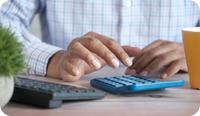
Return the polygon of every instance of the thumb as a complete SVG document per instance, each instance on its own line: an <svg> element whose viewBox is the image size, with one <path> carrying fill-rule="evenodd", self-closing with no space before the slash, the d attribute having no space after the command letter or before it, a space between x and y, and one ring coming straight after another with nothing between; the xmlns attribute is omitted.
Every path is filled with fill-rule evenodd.
<svg viewBox="0 0 200 116"><path fill-rule="evenodd" d="M129 56L132 57L138 56L141 52L141 49L136 47L126 46L122 46L122 47Z"/></svg>

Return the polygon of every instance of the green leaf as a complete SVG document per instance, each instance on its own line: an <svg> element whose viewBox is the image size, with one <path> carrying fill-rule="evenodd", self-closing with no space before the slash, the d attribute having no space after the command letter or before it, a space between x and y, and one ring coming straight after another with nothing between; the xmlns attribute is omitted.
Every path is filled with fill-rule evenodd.
<svg viewBox="0 0 200 116"><path fill-rule="evenodd" d="M8 29L1 26L0 27L0 76L5 76L9 77L15 75L19 73L25 69L25 57L22 50L22 46L21 43L18 42L17 39L12 32Z"/></svg>

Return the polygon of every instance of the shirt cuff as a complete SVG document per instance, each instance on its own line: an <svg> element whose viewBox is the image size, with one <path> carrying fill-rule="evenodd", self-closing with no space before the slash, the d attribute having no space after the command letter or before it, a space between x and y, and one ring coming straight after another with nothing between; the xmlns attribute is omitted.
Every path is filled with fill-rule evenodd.
<svg viewBox="0 0 200 116"><path fill-rule="evenodd" d="M28 58L27 59L27 71L30 75L31 74L37 75L44 76L47 74L47 68L49 59L57 52L63 49L61 48L47 44L46 43L38 42L36 45L34 42L34 45L30 45L30 46L25 53Z"/></svg>

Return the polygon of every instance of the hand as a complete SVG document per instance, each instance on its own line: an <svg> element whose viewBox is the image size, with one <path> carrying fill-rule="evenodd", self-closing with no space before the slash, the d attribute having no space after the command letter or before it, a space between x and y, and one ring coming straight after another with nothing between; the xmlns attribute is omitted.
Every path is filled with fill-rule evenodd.
<svg viewBox="0 0 200 116"><path fill-rule="evenodd" d="M65 81L75 81L79 79L83 75L99 69L105 65L106 64L114 68L116 68L119 66L119 62L121 62L126 66L130 66L132 65L132 61L130 60L129 55L132 55L137 54L138 48L130 47L126 46L122 47L116 42L112 39L102 35L92 32L90 32L79 38L75 39L74 39L68 47L67 51L61 51L55 54L50 61L48 67L47 75L52 77L61 78Z"/></svg>
<svg viewBox="0 0 200 116"><path fill-rule="evenodd" d="M133 61L133 63L131 67L130 67L126 70L126 74L134 74L136 73L145 76L149 74L153 73L159 70L164 67L166 67L166 68L161 76L161 78L166 78L171 76L178 72L179 70L188 71L184 52L184 48L182 44L168 41L164 40L157 40L144 48L143 50L142 48L141 54L136 57Z"/></svg>

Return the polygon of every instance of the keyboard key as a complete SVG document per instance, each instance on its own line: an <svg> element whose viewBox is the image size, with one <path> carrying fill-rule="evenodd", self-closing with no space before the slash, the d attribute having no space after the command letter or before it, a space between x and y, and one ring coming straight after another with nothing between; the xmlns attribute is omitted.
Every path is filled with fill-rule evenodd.
<svg viewBox="0 0 200 116"><path fill-rule="evenodd" d="M41 81L37 80L34 80L26 78L22 78L18 77L15 83L15 87L13 95L12 100L16 102L25 103L37 106L48 108L53 108L58 107L62 105L62 101L67 101L82 100L86 100L99 99L104 97L106 93L95 89L87 88L83 88L70 85L65 85L48 82Z"/></svg>

